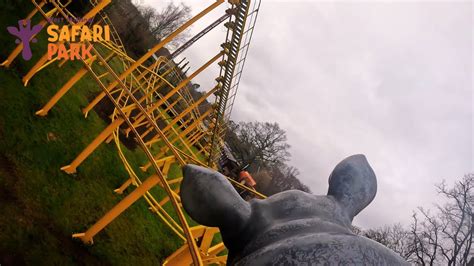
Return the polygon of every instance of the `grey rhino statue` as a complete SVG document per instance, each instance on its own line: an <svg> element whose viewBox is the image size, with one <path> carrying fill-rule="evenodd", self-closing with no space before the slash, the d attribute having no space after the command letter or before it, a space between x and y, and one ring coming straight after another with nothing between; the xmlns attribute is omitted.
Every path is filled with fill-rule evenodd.
<svg viewBox="0 0 474 266"><path fill-rule="evenodd" d="M364 155L354 155L345 159L336 166L329 178L329 189L326 196L319 196L295 190L282 192L262 200L254 198L248 202L244 201L225 177L221 174L206 168L193 165L186 165L183 170L184 177L180 189L181 199L185 210L196 221L209 227L219 227L224 243L229 250L227 264L232 265L403 265L408 264L400 256L384 246L367 238L354 234L350 229L353 218L373 200L376 194L377 186L376 176Z"/></svg>

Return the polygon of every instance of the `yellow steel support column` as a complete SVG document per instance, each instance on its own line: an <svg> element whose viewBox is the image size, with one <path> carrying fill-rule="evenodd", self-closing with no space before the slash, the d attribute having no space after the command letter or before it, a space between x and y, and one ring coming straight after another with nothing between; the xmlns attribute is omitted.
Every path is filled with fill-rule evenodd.
<svg viewBox="0 0 474 266"><path fill-rule="evenodd" d="M199 150L199 153L201 153L205 155L209 154L210 150L210 144L209 144L207 145L206 145Z"/></svg>
<svg viewBox="0 0 474 266"><path fill-rule="evenodd" d="M188 119L183 121L181 125L181 127L187 128L189 126L195 121L195 117L191 116L190 115Z"/></svg>
<svg viewBox="0 0 474 266"><path fill-rule="evenodd" d="M226 248L224 244L222 242L212 247L208 250L208 253L211 255L216 255L222 251ZM221 258L222 260L219 259L219 262L226 264L227 258L227 256L222 256L218 258Z"/></svg>
<svg viewBox="0 0 474 266"><path fill-rule="evenodd" d="M119 188L118 188L113 191L118 194L123 194L123 191L127 188L132 184L132 178L127 179Z"/></svg>
<svg viewBox="0 0 474 266"><path fill-rule="evenodd" d="M163 167L163 170L162 171L166 178L168 178L168 173L174 160L169 160L167 161L166 161Z"/></svg>
<svg viewBox="0 0 474 266"><path fill-rule="evenodd" d="M224 2L224 0L218 0L212 4L208 7L182 25L158 44L152 48L144 55L136 61L128 68L124 72L119 75L119 81L122 80L129 75L136 69L140 66L149 58L165 45L172 40L178 35L198 20L204 16ZM114 80L112 83L107 86L106 90L110 91L119 84L118 80ZM97 104L103 97L107 96L105 92L102 92L94 100ZM82 112L86 115L94 106L86 108Z"/></svg>
<svg viewBox="0 0 474 266"><path fill-rule="evenodd" d="M167 196L163 198L158 204L162 207L167 203L168 203L170 199L169 196Z"/></svg>
<svg viewBox="0 0 474 266"><path fill-rule="evenodd" d="M139 186L132 192L116 205L108 212L97 222L85 232L72 235L75 238L80 238L84 243L89 244L93 244L93 237L98 233L117 217L141 197L149 190L160 182L160 180L157 175L153 175L148 178Z"/></svg>
<svg viewBox="0 0 474 266"><path fill-rule="evenodd" d="M76 173L76 169L94 150L116 129L124 122L124 119L120 118L119 118L115 120L95 138L78 156L74 159L72 163L66 166L60 168L62 170L69 174L73 174Z"/></svg>
<svg viewBox="0 0 474 266"><path fill-rule="evenodd" d="M206 266L212 263L225 263L226 256L216 257L218 253L224 250L225 246L221 243L211 247L211 244L215 234L219 232L218 228L210 227L206 227L199 225L191 228L191 231L195 239L200 239L201 245L199 246L200 252L203 257L203 262L206 262ZM163 265L175 265L179 266L184 265L192 265L192 259L190 255L187 251L187 246L185 243L181 248L177 250L164 261Z"/></svg>
<svg viewBox="0 0 474 266"><path fill-rule="evenodd" d="M199 248L205 254L207 254L210 247L211 246L214 235L219 232L219 229L214 227L208 227L210 228L206 228L206 230L202 238L201 244Z"/></svg>
<svg viewBox="0 0 474 266"><path fill-rule="evenodd" d="M204 132L199 133L201 134L197 134L197 136L192 139L194 140L190 140L190 144L193 145L197 142L202 139L202 137L206 135L208 133Z"/></svg>
<svg viewBox="0 0 474 266"><path fill-rule="evenodd" d="M82 113L83 113L85 117L87 117L89 112L105 97L105 93L103 92L102 92L98 94L86 107L82 109ZM109 90L113 90L115 87L116 86L112 87L109 86L107 89Z"/></svg>
<svg viewBox="0 0 474 266"><path fill-rule="evenodd" d="M161 160L165 160L169 157L163 158L162 158L168 150L168 148L167 147L163 147L159 153L155 156L154 157L155 162L158 166ZM148 168L152 165L151 161L150 161L145 164L145 165L140 167L140 169L144 172L146 172Z"/></svg>
<svg viewBox="0 0 474 266"><path fill-rule="evenodd" d="M149 127L146 131L141 134L141 138L144 139L152 130L153 132L153 127ZM141 123L143 124L139 124L142 125L149 125L146 123Z"/></svg>
<svg viewBox="0 0 474 266"><path fill-rule="evenodd" d="M25 19L26 20L31 20L32 17L38 12L38 8L42 8L46 3L46 1L41 1L43 2L39 3L37 9L36 7L29 13Z"/></svg>
<svg viewBox="0 0 474 266"><path fill-rule="evenodd" d="M187 138L190 144L192 145L193 141L201 135L203 134L203 132L198 130L199 131L194 132L192 135Z"/></svg>
<svg viewBox="0 0 474 266"><path fill-rule="evenodd" d="M31 78L47 63L48 59L48 55L47 53L43 55L28 72L22 79L24 86L27 86L28 83Z"/></svg>
<svg viewBox="0 0 474 266"><path fill-rule="evenodd" d="M178 102L182 100L181 96L179 94L177 98L177 99L166 107L163 111L165 113L171 110L171 108L173 108L177 103L178 105Z"/></svg>
<svg viewBox="0 0 474 266"><path fill-rule="evenodd" d="M36 115L41 116L46 116L51 108L71 89L73 85L81 79L88 71L88 70L85 66L78 71L76 73L73 77L66 82L63 86L48 102L44 107L36 112ZM90 61L90 65L95 60L95 56Z"/></svg>

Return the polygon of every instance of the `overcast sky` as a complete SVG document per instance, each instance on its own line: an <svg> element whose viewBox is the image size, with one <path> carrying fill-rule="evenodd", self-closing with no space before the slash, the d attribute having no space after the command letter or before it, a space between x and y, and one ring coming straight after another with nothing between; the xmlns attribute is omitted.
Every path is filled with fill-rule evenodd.
<svg viewBox="0 0 474 266"><path fill-rule="evenodd" d="M419 206L428 206L437 199L434 184L444 179L451 183L466 173L473 172L473 117L472 60L472 4L468 2L420 2L290 1L263 1L247 63L231 118L237 121L277 121L287 133L292 155L291 163L301 171L300 179L316 194L325 194L327 190L327 178L336 164L349 155L362 153L366 155L378 178L378 192L374 202L355 218L354 224L367 228L396 222L409 223L412 210ZM223 40L224 29L217 29L183 54L190 60L194 69L217 53ZM214 79L217 75L217 67L212 67L195 80L207 91L215 85ZM225 8L221 8L193 27L190 33L195 33L221 15ZM194 15L214 1L196 1L182 1L191 6ZM158 9L164 0L142 0Z"/></svg>

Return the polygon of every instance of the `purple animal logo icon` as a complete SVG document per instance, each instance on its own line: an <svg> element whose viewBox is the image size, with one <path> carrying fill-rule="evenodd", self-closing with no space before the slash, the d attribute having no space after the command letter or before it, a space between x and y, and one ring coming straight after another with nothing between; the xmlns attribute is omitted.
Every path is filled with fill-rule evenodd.
<svg viewBox="0 0 474 266"><path fill-rule="evenodd" d="M34 43L37 42L37 39L33 37L42 30L42 25L39 24L31 27L31 20L18 20L18 28L14 26L7 27L7 31L14 36L15 36L19 39L15 39L15 43L22 43L23 45L22 56L24 60L30 60L32 56L32 53L30 45L30 41Z"/></svg>

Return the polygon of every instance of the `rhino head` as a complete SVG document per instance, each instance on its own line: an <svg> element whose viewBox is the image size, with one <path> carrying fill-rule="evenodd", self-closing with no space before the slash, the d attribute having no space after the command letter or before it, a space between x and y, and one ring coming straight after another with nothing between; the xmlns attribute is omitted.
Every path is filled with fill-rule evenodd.
<svg viewBox="0 0 474 266"><path fill-rule="evenodd" d="M219 227L224 243L229 250L228 265L268 265L283 264L287 265L332 264L362 264L381 265L406 264L404 260L386 247L372 240L353 234L350 229L353 218L373 200L376 194L377 186L376 177L364 155L354 155L345 159L336 166L329 178L329 188L326 196L318 196L295 190L285 191L262 200L254 199L247 202L243 200L225 177L219 173L205 168L193 165L186 165L183 170L184 177L180 189L182 203L188 214L196 221L206 226Z"/></svg>

